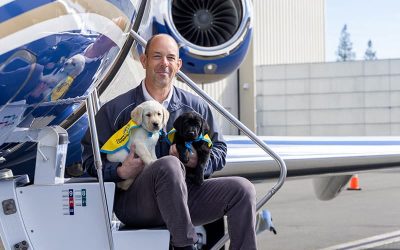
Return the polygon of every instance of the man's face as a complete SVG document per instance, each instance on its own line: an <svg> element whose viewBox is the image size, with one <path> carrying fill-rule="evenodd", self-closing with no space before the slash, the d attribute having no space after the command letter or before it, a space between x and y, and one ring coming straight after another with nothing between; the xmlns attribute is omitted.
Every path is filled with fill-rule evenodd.
<svg viewBox="0 0 400 250"><path fill-rule="evenodd" d="M174 40L167 36L156 36L153 40L148 50L147 55L143 54L140 59L143 66L146 71L146 83L152 84L156 87L166 87L170 85L178 70L181 68L182 62L178 54L178 48Z"/></svg>

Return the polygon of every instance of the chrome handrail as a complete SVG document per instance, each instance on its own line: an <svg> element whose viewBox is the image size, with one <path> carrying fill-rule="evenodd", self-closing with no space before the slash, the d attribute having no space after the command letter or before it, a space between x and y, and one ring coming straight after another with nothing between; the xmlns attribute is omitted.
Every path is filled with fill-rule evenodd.
<svg viewBox="0 0 400 250"><path fill-rule="evenodd" d="M100 149L95 119L95 115L97 107L96 100L98 99L97 94L97 90L93 89L89 94L86 100L86 103L90 132L93 149L94 160L94 164L96 168L99 182L99 186L102 200L103 209L108 239L109 247L110 250L114 250L114 246L111 228L111 225L106 195L104 182L102 170L103 167L100 153Z"/></svg>
<svg viewBox="0 0 400 250"><path fill-rule="evenodd" d="M235 117L231 114L221 105L210 97L201 89L187 76L181 71L178 71L178 76L194 91L228 120L241 131L246 135L255 143L260 147L275 160L280 168L280 175L278 181L271 189L268 193L257 202L256 209L257 211L279 190L283 184L286 178L287 173L287 169L285 164L282 158L271 149L260 139L248 128L243 124ZM221 248L229 239L229 235L225 234L210 250L216 250ZM146 46L146 41L135 31L131 30L130 33L131 36L144 47Z"/></svg>

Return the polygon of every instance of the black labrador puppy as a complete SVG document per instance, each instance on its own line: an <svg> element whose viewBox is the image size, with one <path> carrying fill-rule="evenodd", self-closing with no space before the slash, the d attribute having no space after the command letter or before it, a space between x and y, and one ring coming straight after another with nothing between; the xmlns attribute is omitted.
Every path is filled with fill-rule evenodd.
<svg viewBox="0 0 400 250"><path fill-rule="evenodd" d="M176 144L180 161L184 164L188 163L189 159L189 156L192 152L191 145L196 150L198 158L198 165L194 168L186 167L186 175L187 181L191 182L197 185L201 185L204 180L204 169L210 156L210 149L212 144L210 139L208 136L209 127L206 121L196 112L186 112L181 115L175 120L173 125L176 130L172 144Z"/></svg>

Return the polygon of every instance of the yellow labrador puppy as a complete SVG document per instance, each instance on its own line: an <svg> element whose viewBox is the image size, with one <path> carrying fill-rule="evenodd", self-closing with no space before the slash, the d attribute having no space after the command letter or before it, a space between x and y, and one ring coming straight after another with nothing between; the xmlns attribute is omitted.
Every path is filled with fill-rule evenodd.
<svg viewBox="0 0 400 250"><path fill-rule="evenodd" d="M156 101L146 101L137 106L131 113L131 118L136 124L130 131L129 141L127 143L125 147L129 149L132 143L135 145L135 154L140 157L146 166L150 164L157 159L155 151L155 147L159 138L159 132L166 124L169 118L169 113L161 104ZM128 155L128 150L120 150L111 154L107 154L107 159L112 162L123 162ZM117 184L120 189L127 190L134 180L128 179Z"/></svg>

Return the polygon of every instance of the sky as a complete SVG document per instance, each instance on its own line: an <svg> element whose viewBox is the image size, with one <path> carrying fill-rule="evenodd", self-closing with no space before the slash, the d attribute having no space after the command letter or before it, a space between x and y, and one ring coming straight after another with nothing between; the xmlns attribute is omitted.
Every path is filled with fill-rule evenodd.
<svg viewBox="0 0 400 250"><path fill-rule="evenodd" d="M400 0L326 0L325 28L326 48L326 61L336 61L336 53L341 31L344 25L347 24L347 30L350 35L350 40L353 44L353 50L356 54L356 60L363 60L365 50L367 49L368 40L372 40L372 45L378 59L400 58Z"/></svg>

